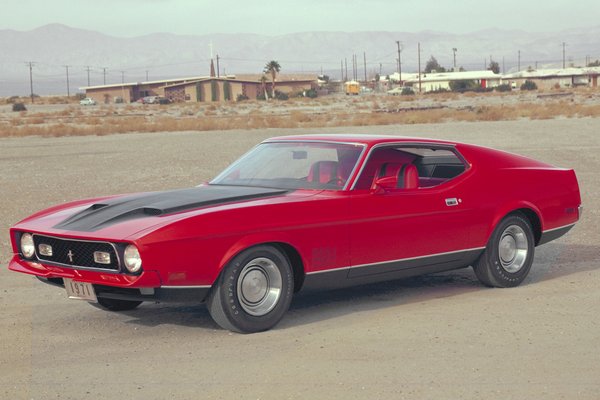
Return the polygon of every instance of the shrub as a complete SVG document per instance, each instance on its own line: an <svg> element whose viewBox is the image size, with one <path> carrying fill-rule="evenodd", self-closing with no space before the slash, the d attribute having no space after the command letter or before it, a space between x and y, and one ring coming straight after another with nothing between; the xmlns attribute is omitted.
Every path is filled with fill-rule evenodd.
<svg viewBox="0 0 600 400"><path fill-rule="evenodd" d="M18 112L21 111L27 111L27 109L24 103L16 102L12 104L12 111Z"/></svg>
<svg viewBox="0 0 600 400"><path fill-rule="evenodd" d="M19 99L19 96L12 96L8 98L7 97L6 102L8 104L12 104L16 103Z"/></svg>
<svg viewBox="0 0 600 400"><path fill-rule="evenodd" d="M243 94L239 94L236 99L236 101L241 102L239 101L244 101L249 99L249 97Z"/></svg>
<svg viewBox="0 0 600 400"><path fill-rule="evenodd" d="M401 95L405 96L410 95L414 95L415 93L413 89L409 87L404 87L401 92Z"/></svg>
<svg viewBox="0 0 600 400"><path fill-rule="evenodd" d="M469 91L473 90L479 86L476 81L472 80L457 80L455 81L451 81L449 84L451 90L457 92L462 92Z"/></svg>
<svg viewBox="0 0 600 400"><path fill-rule="evenodd" d="M304 91L303 94L305 97L312 98L316 98L318 95L316 90L311 88L311 89Z"/></svg>
<svg viewBox="0 0 600 400"><path fill-rule="evenodd" d="M535 82L534 82L530 80L526 80L521 86L520 89L523 90L537 90L538 88Z"/></svg>
<svg viewBox="0 0 600 400"><path fill-rule="evenodd" d="M275 96L274 97L278 100L288 100L289 98L288 94L281 92L276 90L275 92Z"/></svg>
<svg viewBox="0 0 600 400"><path fill-rule="evenodd" d="M448 90L444 88L440 87L437 88L433 90L429 90L431 91L426 92L426 94L433 94L444 93L448 92Z"/></svg>
<svg viewBox="0 0 600 400"><path fill-rule="evenodd" d="M510 84L501 84L495 88L496 91L501 92L509 92L513 89L512 88Z"/></svg>

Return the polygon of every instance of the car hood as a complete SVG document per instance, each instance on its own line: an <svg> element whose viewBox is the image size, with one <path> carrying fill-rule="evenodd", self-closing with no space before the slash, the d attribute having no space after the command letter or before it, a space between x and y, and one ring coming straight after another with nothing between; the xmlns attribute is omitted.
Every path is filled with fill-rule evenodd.
<svg viewBox="0 0 600 400"><path fill-rule="evenodd" d="M37 214L24 220L15 226L16 229L23 229L51 234L65 234L82 237L124 238L138 231L183 217L184 213L208 207L257 200L285 195L289 190L255 187L210 185L192 188L168 191L133 194L93 200L85 203L77 203L54 208Z"/></svg>

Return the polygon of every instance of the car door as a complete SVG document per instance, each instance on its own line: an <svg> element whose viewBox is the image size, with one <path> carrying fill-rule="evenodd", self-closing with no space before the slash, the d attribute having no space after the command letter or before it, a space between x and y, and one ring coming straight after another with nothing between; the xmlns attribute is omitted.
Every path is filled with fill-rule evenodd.
<svg viewBox="0 0 600 400"><path fill-rule="evenodd" d="M470 178L468 171L451 179L440 180L437 185L429 187L418 187L409 189L395 188L383 190L379 188L359 188L352 193L350 203L350 240L351 266L348 277L352 278L396 272L400 270L429 266L460 263L462 259L472 257L478 250L473 250L472 220L475 206L469 202L468 195L464 190ZM400 163L411 163L416 161L403 158ZM374 157L366 162L383 162ZM422 177L421 182L426 181L427 177Z"/></svg>

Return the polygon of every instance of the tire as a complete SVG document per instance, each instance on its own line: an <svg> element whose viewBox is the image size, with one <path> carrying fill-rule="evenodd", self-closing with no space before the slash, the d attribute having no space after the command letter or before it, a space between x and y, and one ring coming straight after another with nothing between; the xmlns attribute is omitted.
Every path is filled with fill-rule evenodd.
<svg viewBox="0 0 600 400"><path fill-rule="evenodd" d="M134 309L140 305L143 301L136 301L124 300L105 298L100 297L97 298L98 304L101 308L111 311L125 311Z"/></svg>
<svg viewBox="0 0 600 400"><path fill-rule="evenodd" d="M207 301L207 308L214 321L220 326L225 329L241 333L253 333L267 330L275 326L282 318L290 305L294 290L293 272L290 263L285 255L274 247L264 245L247 249L236 256L226 265L212 288Z"/></svg>
<svg viewBox="0 0 600 400"><path fill-rule="evenodd" d="M473 266L474 271L480 282L487 286L503 288L517 286L522 283L530 271L534 256L535 241L531 224L522 214L511 214L503 219L495 229L490 238L485 250Z"/></svg>

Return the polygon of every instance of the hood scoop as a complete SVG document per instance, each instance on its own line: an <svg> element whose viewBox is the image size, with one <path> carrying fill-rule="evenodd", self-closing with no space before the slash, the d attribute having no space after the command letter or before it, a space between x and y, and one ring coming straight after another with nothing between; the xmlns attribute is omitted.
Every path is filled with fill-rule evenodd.
<svg viewBox="0 0 600 400"><path fill-rule="evenodd" d="M203 207L285 194L287 190L252 187L208 185L194 188L162 192L153 192L121 197L94 204L87 208L71 216L53 227L53 228L74 231L95 231L117 223L133 219L171 214Z"/></svg>

